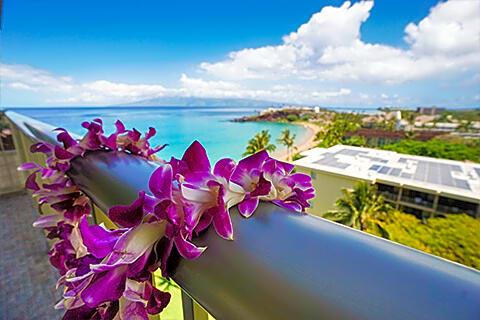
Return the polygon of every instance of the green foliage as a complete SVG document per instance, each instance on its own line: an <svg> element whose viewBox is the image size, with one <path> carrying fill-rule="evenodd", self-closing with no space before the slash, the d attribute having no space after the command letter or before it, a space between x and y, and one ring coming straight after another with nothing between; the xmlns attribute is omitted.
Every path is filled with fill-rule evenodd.
<svg viewBox="0 0 480 320"><path fill-rule="evenodd" d="M474 131L473 122L469 120L467 120L460 123L457 128L458 131L466 132L470 132Z"/></svg>
<svg viewBox="0 0 480 320"><path fill-rule="evenodd" d="M271 136L268 132L268 130L262 130L261 132L256 134L253 138L249 140L246 150L243 154L243 156L247 156L253 154L254 154L262 150L266 150L271 152L275 151L276 147L275 145L270 143Z"/></svg>
<svg viewBox="0 0 480 320"><path fill-rule="evenodd" d="M423 156L456 160L461 160L459 161L468 160L478 162L480 162L480 148L468 146L462 143L454 143L436 140L425 141L427 142L408 140L403 140L397 143L383 146L383 149L407 154Z"/></svg>
<svg viewBox="0 0 480 320"><path fill-rule="evenodd" d="M294 161L304 158L304 156L300 155L300 152L296 153L295 153L292 158L292 161Z"/></svg>
<svg viewBox="0 0 480 320"><path fill-rule="evenodd" d="M455 119L459 120L474 121L480 121L480 108L476 108L478 109L466 110L455 110L447 111L443 112L439 120L440 122L444 122L443 120L447 121L447 117L450 115Z"/></svg>
<svg viewBox="0 0 480 320"><path fill-rule="evenodd" d="M376 123L375 128L380 129L382 129L388 131L395 131L395 127L396 121L392 119L390 120L384 120L380 122Z"/></svg>
<svg viewBox="0 0 480 320"><path fill-rule="evenodd" d="M297 115L293 114L290 114L286 116L286 119L291 122L298 121L299 119Z"/></svg>
<svg viewBox="0 0 480 320"><path fill-rule="evenodd" d="M343 113L341 114L336 114L336 115L332 122L325 126L323 131L317 133L316 140L320 140L319 147L323 147L327 148L339 144L343 144L345 135L347 132L354 131L360 127L361 120L361 116L355 114Z"/></svg>
<svg viewBox="0 0 480 320"><path fill-rule="evenodd" d="M279 139L277 139L277 142L282 144L286 146L287 148L287 160L289 159L290 155L290 150L293 146L295 138L296 138L296 134L291 135L290 130L288 129L284 129L286 130L283 130Z"/></svg>
<svg viewBox="0 0 480 320"><path fill-rule="evenodd" d="M343 224L402 244L420 250L475 268L480 270L480 238L478 234L480 227L480 219L476 219L464 214L451 214L430 218L425 223L412 215L393 210L389 205L385 204L382 196L377 195L375 187L370 185L366 182L362 181L355 185L353 190L343 189L344 196L336 201L337 210L326 212L323 217Z"/></svg>
<svg viewBox="0 0 480 320"><path fill-rule="evenodd" d="M388 221L383 224L389 239L396 242L466 265L480 270L480 238L477 234L480 229L480 219L476 219L464 214L451 214L444 216L430 218L424 223L412 215L399 212L391 213ZM370 228L369 227L366 231L379 236L385 236L377 230Z"/></svg>
<svg viewBox="0 0 480 320"><path fill-rule="evenodd" d="M392 208L385 203L383 197L377 194L375 186L365 181L360 181L355 185L353 190L345 189L342 190L344 197L340 198L336 201L337 210L326 212L322 217L360 230L374 230L386 237L389 235L385 233L384 223L387 219Z"/></svg>
<svg viewBox="0 0 480 320"><path fill-rule="evenodd" d="M301 116L300 120L303 121L307 121L312 117L308 114L305 114Z"/></svg>
<svg viewBox="0 0 480 320"><path fill-rule="evenodd" d="M355 135L355 136L348 138L344 139L343 144L352 146L356 146L361 147L366 146L366 140L362 137Z"/></svg>
<svg viewBox="0 0 480 320"><path fill-rule="evenodd" d="M402 109L401 114L402 119L405 119L409 124L413 125L415 121L417 114L415 111L409 110L403 110Z"/></svg>
<svg viewBox="0 0 480 320"><path fill-rule="evenodd" d="M0 113L0 131L1 131L5 129L9 128L7 121L3 114L4 113Z"/></svg>

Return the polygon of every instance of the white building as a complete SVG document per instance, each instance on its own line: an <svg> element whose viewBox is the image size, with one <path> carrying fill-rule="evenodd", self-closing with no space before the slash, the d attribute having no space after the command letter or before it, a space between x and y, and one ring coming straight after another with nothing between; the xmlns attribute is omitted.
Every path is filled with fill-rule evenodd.
<svg viewBox="0 0 480 320"><path fill-rule="evenodd" d="M440 214L459 213L465 213L475 217L480 217L480 164L424 157L401 154L389 151L340 145L328 148L317 148L301 153L305 157L294 162L297 171L311 175L316 194L310 212L317 215L321 215L327 211L333 209L335 201L342 196L341 188L352 188L360 179L376 184L379 192L398 209L422 217Z"/></svg>

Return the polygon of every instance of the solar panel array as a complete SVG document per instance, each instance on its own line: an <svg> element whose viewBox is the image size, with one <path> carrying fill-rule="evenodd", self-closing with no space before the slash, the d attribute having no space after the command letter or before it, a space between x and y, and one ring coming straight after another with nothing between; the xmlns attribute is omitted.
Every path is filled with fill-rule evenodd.
<svg viewBox="0 0 480 320"><path fill-rule="evenodd" d="M339 155L354 157L359 157L368 159L373 163L368 170L375 171L379 174L384 175L429 183L467 190L472 190L468 180L456 178L451 174L455 172L462 172L462 168L458 165L448 164L430 161L418 160L414 159L410 160L415 165L413 174L410 172L404 172L405 165L409 159L404 157L399 158L396 162L400 167L387 166L384 164L388 163L388 159L384 159L377 156L370 156L368 151L347 149L343 149L336 152L326 152L322 154L322 158L313 163L343 169L347 169L352 163L343 162L336 157ZM475 168L475 170L480 179L480 168Z"/></svg>
<svg viewBox="0 0 480 320"><path fill-rule="evenodd" d="M335 153L331 153L327 152L323 154L323 158L314 162L314 163L327 166L343 169L347 168L350 164L342 162L341 162L335 157L337 154L341 154L342 151L350 151L348 150L342 150L339 152Z"/></svg>
<svg viewBox="0 0 480 320"><path fill-rule="evenodd" d="M480 178L480 168L474 168L474 169L477 174L478 178Z"/></svg>

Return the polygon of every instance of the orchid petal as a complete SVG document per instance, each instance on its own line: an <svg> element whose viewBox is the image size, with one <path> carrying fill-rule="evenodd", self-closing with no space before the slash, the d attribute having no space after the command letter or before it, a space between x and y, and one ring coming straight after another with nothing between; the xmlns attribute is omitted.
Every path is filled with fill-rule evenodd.
<svg viewBox="0 0 480 320"><path fill-rule="evenodd" d="M198 141L194 141L185 152L182 158L183 161L185 161L190 171L210 171L211 167L206 151L202 145Z"/></svg>
<svg viewBox="0 0 480 320"><path fill-rule="evenodd" d="M144 211L150 213L154 212L154 209L156 205L158 202L155 197L153 197L149 195L145 195L143 207Z"/></svg>
<svg viewBox="0 0 480 320"><path fill-rule="evenodd" d="M149 320L148 315L143 304L139 302L133 302L128 300L124 298L121 298L119 302L120 302L120 305L118 314L119 320Z"/></svg>
<svg viewBox="0 0 480 320"><path fill-rule="evenodd" d="M116 134L112 134L106 139L105 144L106 146L112 150L117 150L117 136Z"/></svg>
<svg viewBox="0 0 480 320"><path fill-rule="evenodd" d="M35 163L24 163L19 166L18 166L17 170L24 171L35 169L43 169L43 167Z"/></svg>
<svg viewBox="0 0 480 320"><path fill-rule="evenodd" d="M164 292L152 286L150 282L146 282L146 287L151 290L150 298L149 298L146 310L148 314L154 315L159 313L163 311L163 310L169 303L171 298L171 294L167 292Z"/></svg>
<svg viewBox="0 0 480 320"><path fill-rule="evenodd" d="M27 177L27 178L25 182L25 188L28 189L35 191L39 191L40 189L40 188L36 182L36 174L35 172L31 174Z"/></svg>
<svg viewBox="0 0 480 320"><path fill-rule="evenodd" d="M197 247L193 244L187 241L182 235L179 235L174 238L174 242L177 249L180 254L181 255L185 258L191 260L198 258L201 254L205 251L206 247Z"/></svg>
<svg viewBox="0 0 480 320"><path fill-rule="evenodd" d="M209 214L208 215L208 211L204 214L202 215L198 223L195 228L195 232L199 233L209 227L213 220L213 216Z"/></svg>
<svg viewBox="0 0 480 320"><path fill-rule="evenodd" d="M261 174L259 178L259 180L257 184L256 183L256 188L252 191L250 195L253 197L254 196L259 196L268 195L272 186L270 182L266 180L263 176L263 174Z"/></svg>
<svg viewBox="0 0 480 320"><path fill-rule="evenodd" d="M290 202L279 200L273 200L273 203L277 205L286 209L298 212L302 212L302 206L299 204L295 202Z"/></svg>
<svg viewBox="0 0 480 320"><path fill-rule="evenodd" d="M154 171L150 178L149 183L149 188L156 198L160 200L166 199L170 199L172 196L172 183L173 173L172 168L169 164L165 164Z"/></svg>
<svg viewBox="0 0 480 320"><path fill-rule="evenodd" d="M232 223L230 217L230 216L227 211L223 208L217 207L218 208L217 212L213 216L213 224L216 231L218 235L227 240L233 240L233 232Z"/></svg>
<svg viewBox="0 0 480 320"><path fill-rule="evenodd" d="M55 215L43 216L34 221L33 226L34 227L46 228L49 227L56 227L58 222L64 219L61 215L57 214L53 214Z"/></svg>
<svg viewBox="0 0 480 320"><path fill-rule="evenodd" d="M246 185L245 184L245 176L248 176L251 171L255 169L260 169L263 163L268 157L267 151L263 150L250 156L244 159L240 160L236 168L232 174L230 180L242 186Z"/></svg>
<svg viewBox="0 0 480 320"><path fill-rule="evenodd" d="M259 198L258 197L254 197L247 200L241 201L238 205L239 212L246 218L250 217L254 212L258 206L259 202Z"/></svg>
<svg viewBox="0 0 480 320"><path fill-rule="evenodd" d="M236 166L235 162L232 159L226 158L218 161L215 165L214 170L214 174L217 176L222 177L229 181L232 174Z"/></svg>
<svg viewBox="0 0 480 320"><path fill-rule="evenodd" d="M131 278L135 278L136 277L144 271L145 271L145 267L146 267L150 257L151 256L152 248L149 248L142 256L133 263L129 265L128 266L127 273L127 277Z"/></svg>
<svg viewBox="0 0 480 320"><path fill-rule="evenodd" d="M61 131L57 136L57 141L63 143L65 149L68 149L73 146L77 144L77 141L73 139L70 135L65 129L61 128L58 128L54 130L57 131Z"/></svg>
<svg viewBox="0 0 480 320"><path fill-rule="evenodd" d="M89 253L90 253L97 258L103 258L109 254L113 249L116 242L123 232L123 230L113 230L115 231L106 230L100 226L95 225L89 226L86 218L84 216L81 221L79 226L84 245L88 248Z"/></svg>
<svg viewBox="0 0 480 320"><path fill-rule="evenodd" d="M149 150L148 155L149 156L158 152L162 150L167 146L169 145L167 144L163 144L158 146L153 149Z"/></svg>
<svg viewBox="0 0 480 320"><path fill-rule="evenodd" d="M121 297L125 289L126 277L126 272L127 266L120 266L114 269L97 275L88 286L81 292L81 297L87 306L91 307L95 307L105 302L117 300Z"/></svg>
<svg viewBox="0 0 480 320"><path fill-rule="evenodd" d="M145 139L147 139L147 140L154 136L156 134L156 130L152 127L149 127L149 131L145 134Z"/></svg>
<svg viewBox="0 0 480 320"><path fill-rule="evenodd" d="M310 176L302 173L294 173L296 174L292 174L290 177L299 187L303 188L307 188L312 186L312 181Z"/></svg>
<svg viewBox="0 0 480 320"><path fill-rule="evenodd" d="M72 159L75 155L69 152L61 147L57 145L54 148L55 157L58 159L63 160L67 160Z"/></svg>
<svg viewBox="0 0 480 320"><path fill-rule="evenodd" d="M41 142L40 143L34 144L29 148L30 152L33 153L39 152L49 154L53 152L53 145L49 143Z"/></svg>
<svg viewBox="0 0 480 320"><path fill-rule="evenodd" d="M144 213L143 209L143 205L145 196L145 192L141 191L138 198L131 204L127 206L118 205L110 208L108 212L108 216L112 221L120 226L129 228L138 225L142 221Z"/></svg>
<svg viewBox="0 0 480 320"><path fill-rule="evenodd" d="M116 133L119 134L125 133L125 127L123 123L119 120L118 119L115 123L116 129Z"/></svg>
<svg viewBox="0 0 480 320"><path fill-rule="evenodd" d="M121 236L115 245L111 254L107 258L107 262L97 265L91 265L92 270L99 270L97 271L107 270L113 267L124 264L130 264L134 262L139 258L161 238L165 232L165 222L157 222L153 223L144 223L128 231Z"/></svg>

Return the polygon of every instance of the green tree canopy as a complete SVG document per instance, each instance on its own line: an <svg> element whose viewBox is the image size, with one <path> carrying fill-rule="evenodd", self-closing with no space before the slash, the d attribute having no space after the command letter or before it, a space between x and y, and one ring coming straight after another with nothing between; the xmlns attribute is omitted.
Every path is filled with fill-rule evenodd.
<svg viewBox="0 0 480 320"><path fill-rule="evenodd" d="M345 136L347 132L354 131L360 127L361 117L355 114L342 113L336 115L332 122L324 126L324 130L317 133L316 140L319 140L320 142L318 146L327 148L339 144L343 144Z"/></svg>
<svg viewBox="0 0 480 320"><path fill-rule="evenodd" d="M480 238L478 234L480 227L480 219L476 219L464 214L451 214L430 218L424 223L412 215L396 211L390 214L389 218L383 225L386 232L380 232L374 228L366 228L367 232L380 236L388 235L388 239L444 258L453 261L478 269L480 269Z"/></svg>
<svg viewBox="0 0 480 320"><path fill-rule="evenodd" d="M423 156L456 160L461 160L459 161L468 160L478 162L480 162L480 148L476 148L462 143L448 142L436 140L430 140L425 142L410 140L403 140L397 143L383 146L383 149L407 154Z"/></svg>
<svg viewBox="0 0 480 320"><path fill-rule="evenodd" d="M249 140L246 150L243 154L243 156L247 156L253 154L254 154L262 150L266 150L271 152L275 151L276 147L275 145L270 143L271 136L268 132L268 130L262 130L261 132L256 134L253 138Z"/></svg>
<svg viewBox="0 0 480 320"><path fill-rule="evenodd" d="M347 189L341 190L344 196L336 201L336 205L337 209L328 212L323 215L324 218L361 230L373 229L382 234L384 233L383 223L387 218L390 211L392 210L390 206L384 203L384 198L376 193L376 187L365 181L360 181L355 185L353 190Z"/></svg>

